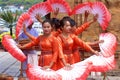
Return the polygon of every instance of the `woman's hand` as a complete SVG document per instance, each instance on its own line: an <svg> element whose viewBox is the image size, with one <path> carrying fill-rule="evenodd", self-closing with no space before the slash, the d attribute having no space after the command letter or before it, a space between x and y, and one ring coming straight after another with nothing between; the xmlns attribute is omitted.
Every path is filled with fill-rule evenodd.
<svg viewBox="0 0 120 80"><path fill-rule="evenodd" d="M105 41L103 40L99 40L99 43L103 43Z"/></svg>
<svg viewBox="0 0 120 80"><path fill-rule="evenodd" d="M98 51L94 51L94 54L98 56L99 56L99 52Z"/></svg>
<svg viewBox="0 0 120 80"><path fill-rule="evenodd" d="M45 66L41 68L44 70L50 69L50 66Z"/></svg>
<svg viewBox="0 0 120 80"><path fill-rule="evenodd" d="M88 13L90 12L86 10L84 16L85 14L85 18L87 18L90 13Z"/></svg>
<svg viewBox="0 0 120 80"><path fill-rule="evenodd" d="M27 32L25 24L23 24L23 32L26 33Z"/></svg>
<svg viewBox="0 0 120 80"><path fill-rule="evenodd" d="M64 68L65 70L69 70L73 67L68 63L67 63Z"/></svg>
<svg viewBox="0 0 120 80"><path fill-rule="evenodd" d="M98 18L98 14L96 14L93 18L93 22L96 22Z"/></svg>
<svg viewBox="0 0 120 80"><path fill-rule="evenodd" d="M84 16L84 23L87 22L88 17L89 13L90 12L86 10Z"/></svg>
<svg viewBox="0 0 120 80"><path fill-rule="evenodd" d="M40 15L38 14L37 13L35 17L41 24L43 21Z"/></svg>
<svg viewBox="0 0 120 80"><path fill-rule="evenodd" d="M97 21L98 17L98 14L96 14L93 18L93 20L90 20L89 23L91 24Z"/></svg>
<svg viewBox="0 0 120 80"><path fill-rule="evenodd" d="M56 8L53 13L54 18L56 18L59 13L59 8Z"/></svg>
<svg viewBox="0 0 120 80"><path fill-rule="evenodd" d="M18 44L17 43L17 47L21 49L23 48L22 45Z"/></svg>

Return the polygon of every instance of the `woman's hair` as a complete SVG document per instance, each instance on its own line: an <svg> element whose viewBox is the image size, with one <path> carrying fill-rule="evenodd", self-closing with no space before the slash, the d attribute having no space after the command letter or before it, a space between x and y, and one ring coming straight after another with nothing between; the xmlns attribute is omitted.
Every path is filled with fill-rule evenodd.
<svg viewBox="0 0 120 80"><path fill-rule="evenodd" d="M52 23L53 27L54 25L55 30L60 29L60 20L56 18L53 18L51 19Z"/></svg>
<svg viewBox="0 0 120 80"><path fill-rule="evenodd" d="M77 25L75 21L76 20L70 19L71 28L72 27L73 27Z"/></svg>
<svg viewBox="0 0 120 80"><path fill-rule="evenodd" d="M51 26L52 28L53 26L52 25L52 21L50 19L46 19L42 22L42 26L43 24L48 22Z"/></svg>
<svg viewBox="0 0 120 80"><path fill-rule="evenodd" d="M61 19L71 19L71 17L67 16L65 16Z"/></svg>
<svg viewBox="0 0 120 80"><path fill-rule="evenodd" d="M63 28L67 20L68 21L67 19L62 19L61 21L60 19L60 24L61 28Z"/></svg>
<svg viewBox="0 0 120 80"><path fill-rule="evenodd" d="M63 25L64 23L62 21L69 21L72 28L73 27L76 25L75 19L74 21L71 17L68 16L66 16L62 18L61 22L60 21L61 26L65 26Z"/></svg>

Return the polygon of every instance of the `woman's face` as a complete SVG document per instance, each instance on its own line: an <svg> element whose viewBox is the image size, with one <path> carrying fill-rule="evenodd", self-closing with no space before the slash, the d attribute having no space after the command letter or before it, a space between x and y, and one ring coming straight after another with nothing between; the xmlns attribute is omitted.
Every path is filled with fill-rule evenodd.
<svg viewBox="0 0 120 80"><path fill-rule="evenodd" d="M67 33L70 33L71 31L71 26L69 21L66 21L64 26L63 27L63 31Z"/></svg>
<svg viewBox="0 0 120 80"><path fill-rule="evenodd" d="M46 22L43 24L43 28L42 26L44 34L49 35L51 33L52 29L52 27L50 23L49 22Z"/></svg>
<svg viewBox="0 0 120 80"><path fill-rule="evenodd" d="M73 26L71 30L71 31L73 34L76 30L76 26Z"/></svg>

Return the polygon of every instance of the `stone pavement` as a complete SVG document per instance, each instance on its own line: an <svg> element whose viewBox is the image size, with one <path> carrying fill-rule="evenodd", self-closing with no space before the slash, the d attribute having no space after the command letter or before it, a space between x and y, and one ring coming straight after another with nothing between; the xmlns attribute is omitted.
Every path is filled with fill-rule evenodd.
<svg viewBox="0 0 120 80"><path fill-rule="evenodd" d="M120 77L114 76L108 76L104 79L102 78L104 77L100 77L88 78L87 80L120 80Z"/></svg>
<svg viewBox="0 0 120 80"><path fill-rule="evenodd" d="M14 58L7 52L2 52L4 51L0 52L0 75L1 73L4 74L10 75L14 77L14 80L18 80L18 78L20 74L20 62L18 61ZM113 72L115 71L111 71L111 72L106 73L110 76L107 76L105 80L120 80L120 75L119 77L120 73L120 72L119 70L117 74L115 73ZM103 77L99 76L101 77L93 77L89 76L87 80L103 80ZM111 75L109 74L112 73ZM117 75L118 73L119 75Z"/></svg>
<svg viewBox="0 0 120 80"><path fill-rule="evenodd" d="M108 77L104 80L120 80L120 77L114 76L106 76ZM86 80L103 80L103 77L93 77L95 78L88 77L88 79ZM18 77L14 77L14 80L18 80ZM26 80L28 80L27 78Z"/></svg>

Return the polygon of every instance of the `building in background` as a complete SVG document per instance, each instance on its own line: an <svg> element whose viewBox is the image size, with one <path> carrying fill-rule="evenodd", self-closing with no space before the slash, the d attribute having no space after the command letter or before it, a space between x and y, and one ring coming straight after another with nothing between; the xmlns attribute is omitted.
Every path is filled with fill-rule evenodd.
<svg viewBox="0 0 120 80"><path fill-rule="evenodd" d="M33 26L31 27L35 28L39 35L42 35L43 34L42 25L40 22L34 22Z"/></svg>

